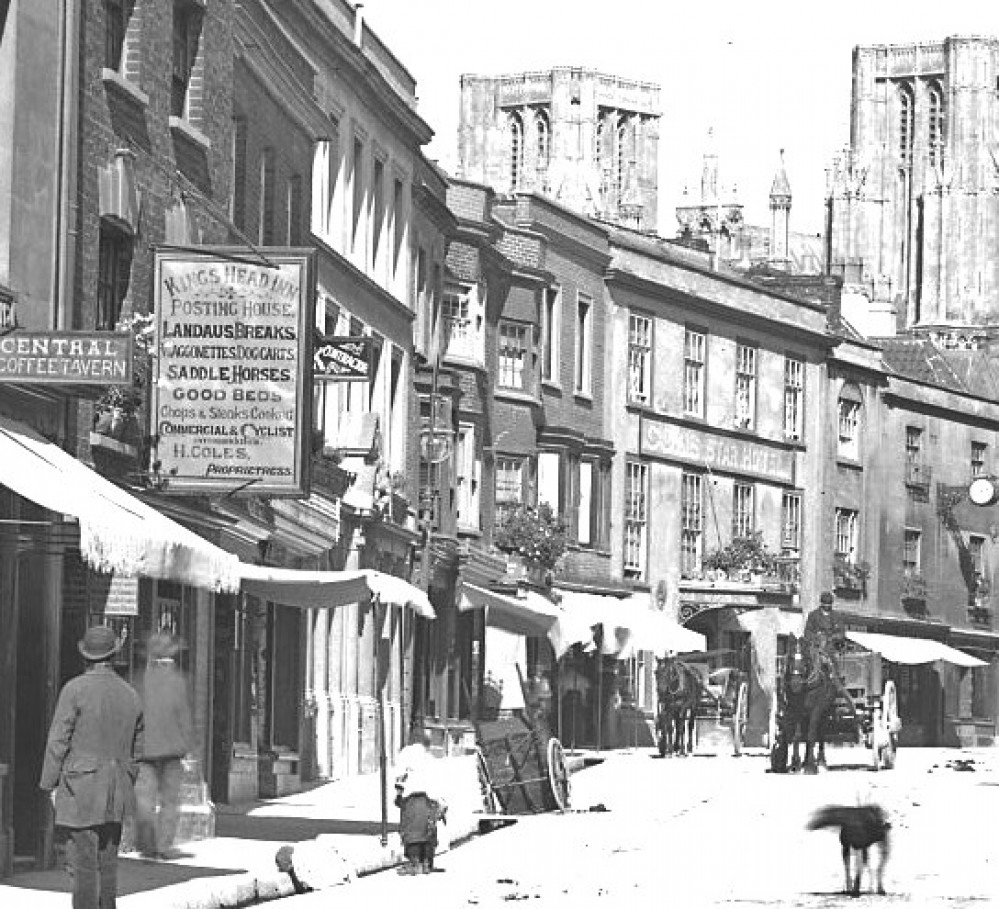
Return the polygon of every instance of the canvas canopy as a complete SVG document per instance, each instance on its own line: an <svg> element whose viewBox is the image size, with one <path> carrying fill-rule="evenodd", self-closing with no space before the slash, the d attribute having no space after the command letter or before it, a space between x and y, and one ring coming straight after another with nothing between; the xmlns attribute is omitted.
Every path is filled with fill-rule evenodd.
<svg viewBox="0 0 999 909"><path fill-rule="evenodd" d="M932 640L865 632L847 631L846 635L848 639L892 662L910 665L918 665L943 660L962 667L981 667L989 665L976 657L937 641Z"/></svg>
<svg viewBox="0 0 999 909"><path fill-rule="evenodd" d="M85 561L97 571L169 580L226 593L239 590L239 559L174 521L93 470L25 424L0 415L0 484L49 511L71 517L79 523L80 549Z"/></svg>

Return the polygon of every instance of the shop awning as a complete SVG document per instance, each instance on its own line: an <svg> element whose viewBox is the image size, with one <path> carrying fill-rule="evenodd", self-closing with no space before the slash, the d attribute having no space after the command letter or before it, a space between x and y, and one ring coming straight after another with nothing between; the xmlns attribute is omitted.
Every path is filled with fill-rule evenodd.
<svg viewBox="0 0 999 909"><path fill-rule="evenodd" d="M382 602L410 608L420 616L432 619L435 613L425 592L402 579L376 570L342 571L311 571L240 563L239 568L243 590L267 601L304 608L334 607L357 602L365 603L376 597Z"/></svg>
<svg viewBox="0 0 999 909"><path fill-rule="evenodd" d="M559 619L561 612L557 605L535 594L531 599L507 596L465 582L461 587L461 592L458 604L459 611L469 611L475 609L485 609L487 625L525 636L536 637L546 636Z"/></svg>
<svg viewBox="0 0 999 909"><path fill-rule="evenodd" d="M629 658L637 651L651 651L660 655L668 651L685 652L705 649L706 644L704 636L685 628L661 611L649 608L649 595L637 594L624 599L609 596L573 591L561 591L561 603L577 639L568 642L588 644L593 640L592 628L597 625L603 626L601 651L607 655L613 655L621 659Z"/></svg>
<svg viewBox="0 0 999 909"><path fill-rule="evenodd" d="M942 660L964 667L986 667L987 663L971 655L934 640L907 637L874 633L847 631L846 635L848 639L868 650L878 653L884 658L892 662L911 665L918 665Z"/></svg>
<svg viewBox="0 0 999 909"><path fill-rule="evenodd" d="M0 482L19 495L50 511L76 518L80 529L80 550L86 562L98 571L170 580L223 592L236 592L239 588L238 558L170 519L94 471L22 422L0 416Z"/></svg>

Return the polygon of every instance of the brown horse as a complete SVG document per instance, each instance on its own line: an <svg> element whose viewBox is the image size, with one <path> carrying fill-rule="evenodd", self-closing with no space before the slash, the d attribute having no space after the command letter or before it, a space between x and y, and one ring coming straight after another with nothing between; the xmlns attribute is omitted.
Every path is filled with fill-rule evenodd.
<svg viewBox="0 0 999 909"><path fill-rule="evenodd" d="M701 684L698 672L674 656L657 659L656 676L658 709L657 722L659 752L661 756L677 753L683 756L692 752L696 709L701 696Z"/></svg>

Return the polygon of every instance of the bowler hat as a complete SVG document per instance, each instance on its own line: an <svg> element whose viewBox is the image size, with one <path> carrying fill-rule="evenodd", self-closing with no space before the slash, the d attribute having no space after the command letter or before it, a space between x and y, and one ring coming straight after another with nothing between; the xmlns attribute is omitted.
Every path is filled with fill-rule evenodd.
<svg viewBox="0 0 999 909"><path fill-rule="evenodd" d="M150 659L163 659L175 656L180 651L180 644L178 640L175 636L168 632L161 631L154 634L150 637L148 644L148 654Z"/></svg>
<svg viewBox="0 0 999 909"><path fill-rule="evenodd" d="M832 604L834 601L834 596L832 592L828 591L823 591L820 596L820 604Z"/></svg>
<svg viewBox="0 0 999 909"><path fill-rule="evenodd" d="M119 644L117 636L112 628L101 625L88 628L83 637L78 643L78 648L83 657L87 660L96 662L104 660L111 656L118 648Z"/></svg>

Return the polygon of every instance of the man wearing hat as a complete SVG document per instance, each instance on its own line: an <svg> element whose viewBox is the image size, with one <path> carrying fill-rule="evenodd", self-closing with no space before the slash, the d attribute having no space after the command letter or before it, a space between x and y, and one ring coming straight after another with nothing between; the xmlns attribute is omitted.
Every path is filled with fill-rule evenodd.
<svg viewBox="0 0 999 909"><path fill-rule="evenodd" d="M819 608L812 611L807 617L803 635L805 641L813 646L820 654L825 663L831 678L855 720L858 719L852 697L849 694L833 657L833 650L840 651L846 646L845 626L840 617L833 608L835 598L833 593L829 590L821 592L819 600Z"/></svg>
<svg viewBox="0 0 999 909"><path fill-rule="evenodd" d="M69 831L69 860L73 881L73 909L114 909L117 889L117 861L123 818L134 809L135 755L142 748L143 722L140 699L135 691L113 670L110 661L119 644L112 628L97 626L89 628L77 646L87 665L83 673L65 684L59 695L48 738L39 787L52 795L56 825Z"/></svg>
<svg viewBox="0 0 999 909"><path fill-rule="evenodd" d="M830 647L841 649L845 643L845 630L842 620L834 610L833 606L835 598L833 593L827 590L822 592L819 599L819 609L814 610L808 615L805 626L804 633L805 640L814 643L827 653Z"/></svg>
<svg viewBox="0 0 999 909"><path fill-rule="evenodd" d="M176 855L171 849L178 823L179 798L183 773L183 759L195 749L189 687L186 679L175 662L180 649L180 640L168 631L159 631L150 636L147 649L147 666L140 688L145 720L144 746L139 756L140 766L137 788L138 809L136 828L136 846L145 857L172 858Z"/></svg>

